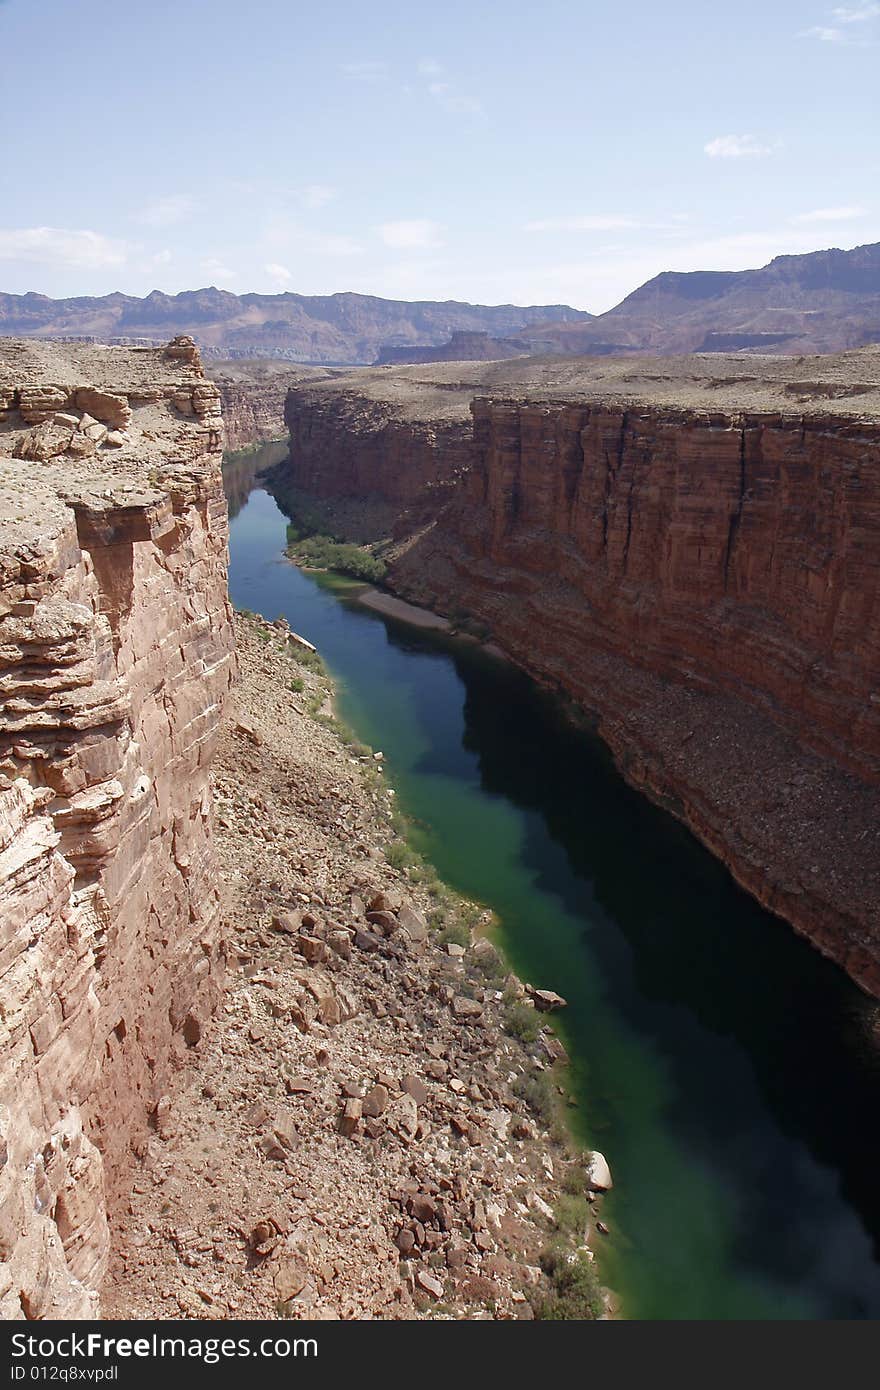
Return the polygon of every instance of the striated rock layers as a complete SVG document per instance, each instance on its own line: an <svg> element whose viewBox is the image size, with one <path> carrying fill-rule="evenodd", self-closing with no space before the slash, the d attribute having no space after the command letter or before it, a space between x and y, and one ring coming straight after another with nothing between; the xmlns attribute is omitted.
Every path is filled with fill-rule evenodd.
<svg viewBox="0 0 880 1390"><path fill-rule="evenodd" d="M226 449L241 450L260 443L283 439L285 434L284 405L289 387L295 383L321 379L329 374L324 369L303 367L271 361L237 362L212 362L207 371L219 390L223 415Z"/></svg>
<svg viewBox="0 0 880 1390"><path fill-rule="evenodd" d="M434 519L471 463L471 430L457 397L451 397L452 412L443 414L444 400L435 400L424 418L410 417L396 407L397 403L364 398L357 390L345 390L332 383L330 391L292 388L287 397L284 417L289 433L291 466L277 469L276 490L283 497L286 483L324 502L340 498L377 499L392 506L395 529L403 535L422 519Z"/></svg>
<svg viewBox="0 0 880 1390"><path fill-rule="evenodd" d="M0 1317L94 1317L108 1254L108 1221L132 1160L149 1145L150 1118L186 1048L196 1045L222 978L209 774L221 714L234 672L233 638L226 592L226 511L220 480L221 423L217 389L205 380L191 339L139 352L10 342L0 344L0 1142Z"/></svg>
<svg viewBox="0 0 880 1390"><path fill-rule="evenodd" d="M777 377L762 394L752 374L740 391L750 408L736 410L737 385L707 379L705 363L658 379L658 385L595 381L586 362L568 400L548 400L548 381L491 379L474 403L469 460L432 521L399 547L390 583L408 599L477 619L518 661L592 710L625 775L686 822L749 890L839 962L869 991L880 995L880 416L876 404L877 361L856 353L860 384L850 397L842 359L798 363L795 383ZM333 430L332 390L290 397L293 482L314 487L318 455L301 447L315 427L326 464L324 487L395 487L386 467L368 476L369 451L354 433L360 419L389 415L385 382L372 393L365 383L359 408L342 392ZM399 422L383 426L402 464L420 412L425 430L433 381L420 408L416 377L409 375ZM460 423L434 420L439 476L447 474L445 441L458 453ZM356 454L363 471L349 471Z"/></svg>

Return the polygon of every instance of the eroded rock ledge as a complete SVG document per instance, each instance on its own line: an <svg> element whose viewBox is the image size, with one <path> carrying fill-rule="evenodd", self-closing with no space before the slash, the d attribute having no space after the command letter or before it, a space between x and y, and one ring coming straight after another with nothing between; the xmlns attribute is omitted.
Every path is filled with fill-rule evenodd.
<svg viewBox="0 0 880 1390"><path fill-rule="evenodd" d="M0 993L0 1317L94 1317L109 1251L108 1214L122 1191L177 1060L198 1039L217 998L222 971L219 907L208 776L234 668L234 645L226 588L226 511L220 476L221 424L218 391L204 377L192 340L179 338L164 349L134 350L64 347L3 340L0 344Z"/></svg>
<svg viewBox="0 0 880 1390"><path fill-rule="evenodd" d="M378 494L396 509L397 558L390 571L390 587L415 602L477 621L521 663L592 710L625 775L685 821L761 901L787 919L874 995L880 988L880 353L864 350L834 357L768 362L733 358L467 364L368 373L292 389L285 409L292 443L286 483L328 500Z"/></svg>

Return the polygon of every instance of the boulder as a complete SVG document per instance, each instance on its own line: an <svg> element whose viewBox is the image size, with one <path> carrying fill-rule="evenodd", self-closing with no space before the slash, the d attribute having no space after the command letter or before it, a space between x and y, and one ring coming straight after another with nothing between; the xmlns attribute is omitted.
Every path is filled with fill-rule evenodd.
<svg viewBox="0 0 880 1390"><path fill-rule="evenodd" d="M427 924L422 914L405 902L400 908L397 914L397 920L399 925L406 933L410 940L416 943L422 943L427 939L428 933Z"/></svg>
<svg viewBox="0 0 880 1390"><path fill-rule="evenodd" d="M363 1101L363 1111L364 1115L375 1118L381 1117L387 1108L389 1101L389 1094L387 1089L384 1085L376 1084L368 1092Z"/></svg>
<svg viewBox="0 0 880 1390"><path fill-rule="evenodd" d="M562 996L550 990L536 989L527 985L526 989L536 1009L540 1011L552 1011L566 1006L567 1002Z"/></svg>
<svg viewBox="0 0 880 1390"><path fill-rule="evenodd" d="M384 910L371 910L366 915L368 920L374 927L378 927L384 936L389 937L399 929L400 923L392 912Z"/></svg>
<svg viewBox="0 0 880 1390"><path fill-rule="evenodd" d="M610 1167L604 1155L598 1151L593 1151L585 1167L585 1172L588 1184L592 1191L606 1191L611 1189L613 1185Z"/></svg>
<svg viewBox="0 0 880 1390"><path fill-rule="evenodd" d="M280 1303L286 1303L301 1293L307 1282L309 1274L308 1265L300 1253L288 1242L282 1250L273 1277L274 1290Z"/></svg>
<svg viewBox="0 0 880 1390"><path fill-rule="evenodd" d="M131 422L132 413L126 396L97 389L93 387L82 387L75 392L75 405L79 410L87 412L98 421L114 430L125 430Z"/></svg>
<svg viewBox="0 0 880 1390"><path fill-rule="evenodd" d="M46 461L65 452L69 447L74 433L68 426L56 424L50 420L34 427L19 439L13 450L13 456L25 460Z"/></svg>
<svg viewBox="0 0 880 1390"><path fill-rule="evenodd" d="M344 1103L339 1120L339 1132L346 1137L352 1137L359 1127L363 1111L363 1104L361 1100L354 1098L350 1098Z"/></svg>
<svg viewBox="0 0 880 1390"><path fill-rule="evenodd" d="M438 1300L442 1297L443 1291L443 1283L434 1275L425 1270L419 1270L416 1275L415 1280L417 1287L430 1295L433 1299Z"/></svg>
<svg viewBox="0 0 880 1390"><path fill-rule="evenodd" d="M422 1081L416 1076L412 1074L407 1074L402 1079L402 1090L414 1100L417 1106L422 1106L427 1102L429 1095L428 1089Z"/></svg>
<svg viewBox="0 0 880 1390"><path fill-rule="evenodd" d="M454 1016L459 1019L477 1019L483 1015L483 1006L479 1001L463 996L455 996L452 1000L451 1008Z"/></svg>

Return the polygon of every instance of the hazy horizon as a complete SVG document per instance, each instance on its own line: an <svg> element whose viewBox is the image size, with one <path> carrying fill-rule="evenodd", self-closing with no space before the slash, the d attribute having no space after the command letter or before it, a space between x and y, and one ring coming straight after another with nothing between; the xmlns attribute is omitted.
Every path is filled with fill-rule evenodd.
<svg viewBox="0 0 880 1390"><path fill-rule="evenodd" d="M281 290L259 290L255 289L231 290L226 286L205 283L187 286L179 290L165 290L159 284L137 295L118 287L93 296L75 292L69 295L48 295L37 289L22 291L9 291L0 286L0 293L33 294L52 300L108 297L115 294L142 299L156 293L173 297L180 294L225 291L241 298L253 295L272 297L286 295L303 298L331 298L351 294L366 298L393 300L405 303L460 303L495 308L511 307L516 308L553 307L582 308L562 300L527 303L523 301L503 300L491 301L467 300L457 296L450 296L443 300L433 300L418 294L389 296L362 290L343 288L327 291L304 292L291 286ZM813 252L836 251L846 252L877 243L858 243L851 247L828 246L815 248ZM726 267L706 266L694 266L692 273L721 270ZM634 285L622 297L619 303L640 286ZM757 270L765 267L756 265L741 268L745 270Z"/></svg>
<svg viewBox="0 0 880 1390"><path fill-rule="evenodd" d="M245 9L229 0L156 1L147 11L102 0L79 0L75 27L64 0L0 0L0 42L7 54L39 55L39 90L52 98L35 100L31 63L8 64L0 101L15 163L0 221L0 287L61 297L178 292L212 284L235 293L369 294L388 299L567 305L601 314L661 270L736 270L761 267L775 256L880 241L874 90L880 3L742 2L733 16L686 1L662 8L637 0L628 9L546 0L539 22L520 0L495 13L454 0L435 16L391 0L366 8L347 1L304 18L282 0L255 0Z"/></svg>

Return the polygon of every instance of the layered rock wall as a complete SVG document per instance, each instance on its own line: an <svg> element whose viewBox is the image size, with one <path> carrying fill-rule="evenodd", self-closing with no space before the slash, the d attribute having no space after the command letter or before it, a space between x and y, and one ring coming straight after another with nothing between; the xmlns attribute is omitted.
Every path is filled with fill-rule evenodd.
<svg viewBox="0 0 880 1390"><path fill-rule="evenodd" d="M518 406L484 400L474 402L474 464L453 524L475 558L528 575L548 577L578 595L583 605L582 640L633 659L660 675L736 695L784 721L802 740L864 775L880 776L880 552L880 425L825 416L734 416L618 407Z"/></svg>
<svg viewBox="0 0 880 1390"><path fill-rule="evenodd" d="M369 401L356 394L344 392L311 392L294 388L288 393L285 409L292 465L287 475L297 488L319 499L350 498L378 498L394 507L399 517L399 529L436 516L471 463L471 429L465 420L410 420L395 418L382 403Z"/></svg>
<svg viewBox="0 0 880 1390"><path fill-rule="evenodd" d="M870 991L880 994L880 423L869 415L768 409L745 412L612 400L522 401L485 397L474 399L470 456L428 524L401 546L389 580L395 591L443 612L467 612L523 665L591 709L624 774L687 823L761 901L794 924ZM324 391L317 401L289 399L292 479L303 488L400 492L395 476L414 428L411 420L388 422L380 439L360 437L358 422L377 408L369 399L358 409ZM448 445L460 448L457 423L434 423L440 477ZM420 459L418 478L427 478L431 465Z"/></svg>
<svg viewBox="0 0 880 1390"><path fill-rule="evenodd" d="M235 666L226 584L227 517L218 467L222 440L217 392L203 377L193 345L184 339L163 351L60 350L13 342L2 346L0 385L5 407L0 423L0 879L0 1149L0 1315L7 1318L94 1317L108 1253L110 1217L123 1191L133 1155L149 1151L151 1116L188 1048L197 1044L222 980L219 902L212 834L209 774L222 711Z"/></svg>
<svg viewBox="0 0 880 1390"><path fill-rule="evenodd" d="M216 379L221 398L227 448L233 450L240 450L255 444L282 438L285 432L284 405L289 383L286 378L274 376L264 381L236 380L220 377Z"/></svg>

